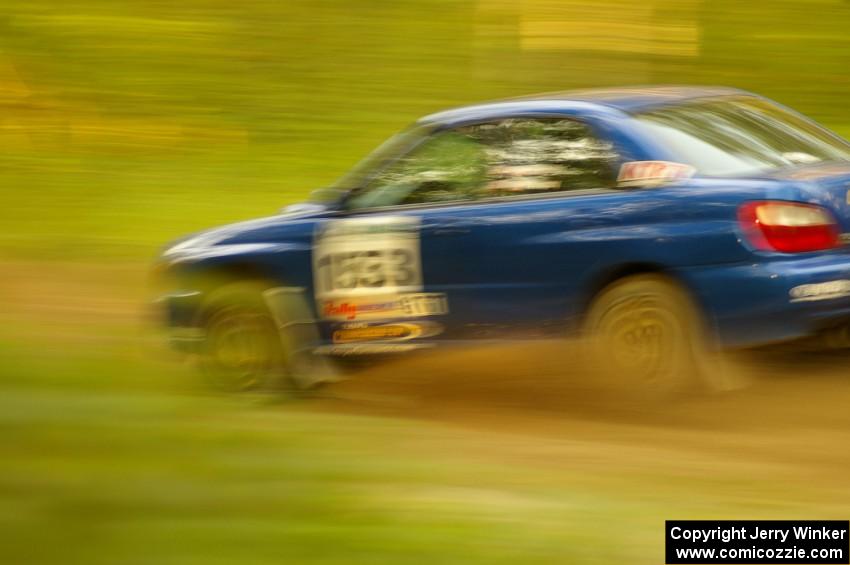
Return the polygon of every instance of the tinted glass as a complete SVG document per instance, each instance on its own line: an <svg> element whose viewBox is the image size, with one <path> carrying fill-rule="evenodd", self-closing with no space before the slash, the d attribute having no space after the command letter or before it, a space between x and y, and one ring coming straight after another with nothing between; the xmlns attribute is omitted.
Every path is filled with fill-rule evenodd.
<svg viewBox="0 0 850 565"><path fill-rule="evenodd" d="M612 186L616 156L611 144L595 138L588 127L574 120L521 118L474 125L436 134L410 153L376 176L372 183L349 200L350 208L366 208L402 204L434 203L471 200L490 197L566 191Z"/></svg>
<svg viewBox="0 0 850 565"><path fill-rule="evenodd" d="M499 196L521 194L555 192L610 187L614 180L613 174L616 157L612 145L596 138L585 124L572 120L513 119L494 124L485 124L472 127L470 132L485 145L489 164L486 181L480 192L480 196Z"/></svg>
<svg viewBox="0 0 850 565"><path fill-rule="evenodd" d="M369 182L371 174L385 163L393 160L399 155L405 153L429 133L427 128L419 126L414 126L395 135L387 140L333 184L334 188L340 190L348 190L360 187Z"/></svg>
<svg viewBox="0 0 850 565"><path fill-rule="evenodd" d="M437 134L426 140L411 153L399 159L378 175L366 189L354 194L348 202L350 208L367 208L401 204L433 203L471 199L485 177L487 165L483 147L478 141L461 131L450 131Z"/></svg>
<svg viewBox="0 0 850 565"><path fill-rule="evenodd" d="M693 166L703 175L720 176L753 175L786 167L832 161L850 160L850 147L812 122L761 99L753 98L735 98L682 105L640 114L636 116L651 135L664 144L676 160Z"/></svg>

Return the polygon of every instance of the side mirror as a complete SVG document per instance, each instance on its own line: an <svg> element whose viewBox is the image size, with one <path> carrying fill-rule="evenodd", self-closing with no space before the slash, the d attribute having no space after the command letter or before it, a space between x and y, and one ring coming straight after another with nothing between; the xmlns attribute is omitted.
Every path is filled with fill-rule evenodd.
<svg viewBox="0 0 850 565"><path fill-rule="evenodd" d="M315 213L338 208L347 192L343 190L328 188L323 188L312 191L306 201L289 205L283 208L281 212L286 214L301 213Z"/></svg>
<svg viewBox="0 0 850 565"><path fill-rule="evenodd" d="M332 207L342 201L348 192L349 191L335 188L320 188L311 192L308 198L308 202L313 203L324 204Z"/></svg>
<svg viewBox="0 0 850 565"><path fill-rule="evenodd" d="M323 204L308 202L302 202L289 205L281 209L281 213L287 214L316 213L327 210L329 207Z"/></svg>

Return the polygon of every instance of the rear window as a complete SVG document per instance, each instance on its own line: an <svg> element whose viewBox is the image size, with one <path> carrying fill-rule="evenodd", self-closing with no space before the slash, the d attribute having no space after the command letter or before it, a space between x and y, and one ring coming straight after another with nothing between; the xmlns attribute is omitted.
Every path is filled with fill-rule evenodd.
<svg viewBox="0 0 850 565"><path fill-rule="evenodd" d="M698 173L707 176L753 176L788 167L835 161L850 161L850 145L808 120L759 98L743 98L718 99L680 105L636 114L635 117L649 134L671 152L675 160L695 167Z"/></svg>

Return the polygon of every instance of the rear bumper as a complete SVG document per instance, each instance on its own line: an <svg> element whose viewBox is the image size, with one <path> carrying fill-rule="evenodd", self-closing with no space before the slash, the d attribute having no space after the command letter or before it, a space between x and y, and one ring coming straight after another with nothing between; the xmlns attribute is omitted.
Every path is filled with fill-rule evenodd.
<svg viewBox="0 0 850 565"><path fill-rule="evenodd" d="M733 348L752 347L816 336L837 327L850 324L850 255L836 253L809 257L767 261L741 265L684 269L679 273L692 288L714 325L720 346Z"/></svg>

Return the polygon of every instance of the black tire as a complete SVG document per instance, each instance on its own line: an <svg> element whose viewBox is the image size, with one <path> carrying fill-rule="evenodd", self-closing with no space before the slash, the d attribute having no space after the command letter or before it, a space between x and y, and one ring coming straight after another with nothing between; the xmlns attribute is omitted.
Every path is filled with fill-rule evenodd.
<svg viewBox="0 0 850 565"><path fill-rule="evenodd" d="M201 316L206 335L200 358L200 367L208 382L216 389L228 392L262 392L289 388L291 383L287 375L287 356L274 320L263 298L264 285L256 283L232 283L219 288L212 292L202 308Z"/></svg>
<svg viewBox="0 0 850 565"><path fill-rule="evenodd" d="M669 278L656 274L642 274L621 278L603 289L592 302L584 321L583 334L588 372L605 391L629 398L652 399L666 398L689 392L719 391L739 387L729 386L731 368L724 358L711 344L700 312L686 292Z"/></svg>

